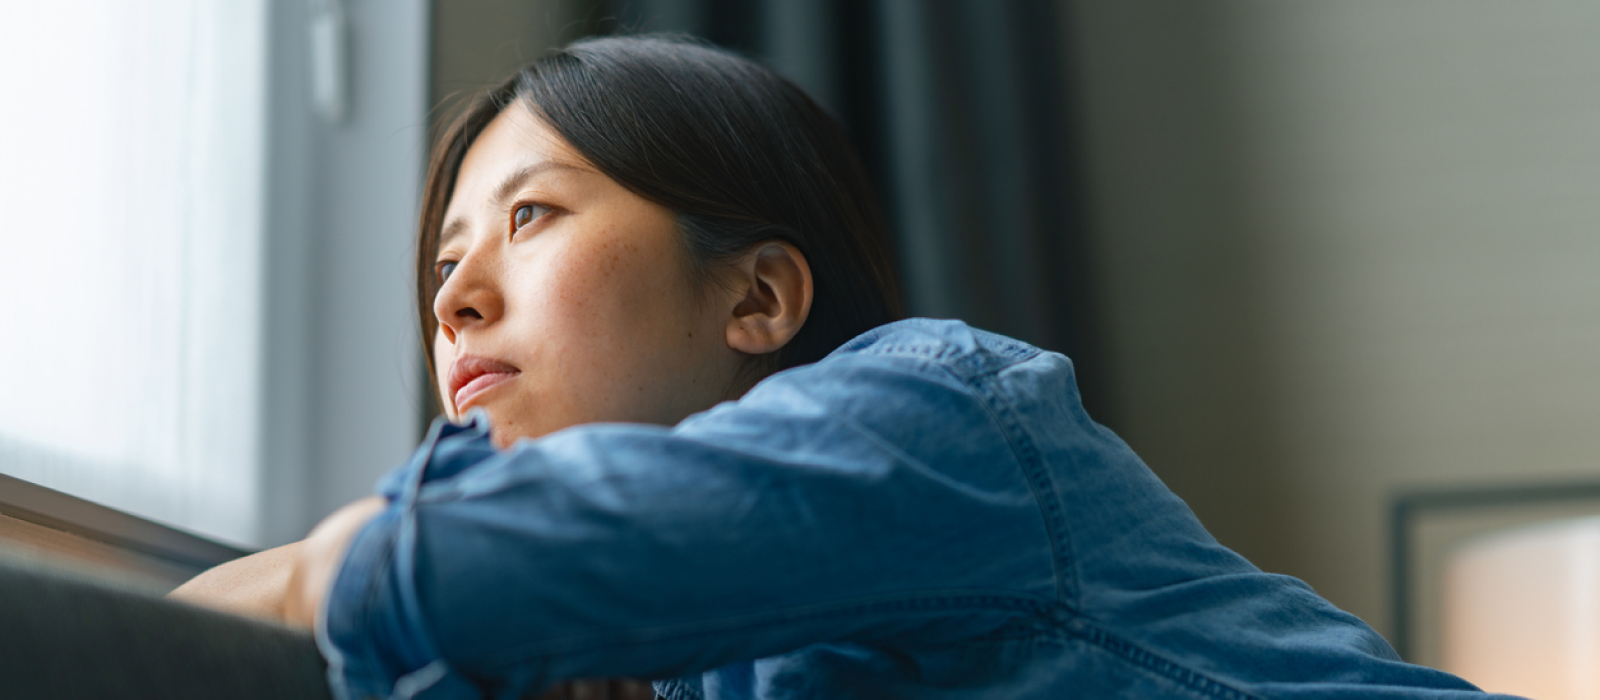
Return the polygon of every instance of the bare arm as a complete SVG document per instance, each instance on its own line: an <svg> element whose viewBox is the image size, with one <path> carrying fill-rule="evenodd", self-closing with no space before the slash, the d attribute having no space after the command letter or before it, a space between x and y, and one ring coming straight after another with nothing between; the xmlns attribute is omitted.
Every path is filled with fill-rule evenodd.
<svg viewBox="0 0 1600 700"><path fill-rule="evenodd" d="M369 497L354 502L340 509L319 524L305 540L267 550L213 567L180 586L168 595L174 599L237 614L267 619L305 628L311 627L349 541L370 518L382 508L385 502L381 497Z"/></svg>
<svg viewBox="0 0 1600 700"><path fill-rule="evenodd" d="M284 618L284 593L305 542L295 542L234 560L211 568L173 590L168 596L173 599L236 614L282 622Z"/></svg>

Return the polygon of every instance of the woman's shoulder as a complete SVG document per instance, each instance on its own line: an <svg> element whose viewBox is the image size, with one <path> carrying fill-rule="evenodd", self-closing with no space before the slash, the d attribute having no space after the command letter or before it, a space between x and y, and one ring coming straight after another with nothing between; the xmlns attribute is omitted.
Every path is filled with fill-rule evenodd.
<svg viewBox="0 0 1600 700"><path fill-rule="evenodd" d="M1016 339L975 328L960 320L923 318L910 318L882 325L858 336L838 348L814 366L825 370L832 364L842 364L852 357L904 358L912 361L944 368L966 378L974 374L992 374L1047 353L1065 362L1063 357Z"/></svg>
<svg viewBox="0 0 1600 700"><path fill-rule="evenodd" d="M765 413L818 413L899 426L936 425L948 429L1050 422L1053 427L1063 419L1081 418L1072 366L1066 357L1012 338L974 328L958 320L913 318L882 325L852 339L818 362L777 373L758 384L738 404ZM1043 404L1058 405L1069 410L1036 410ZM1000 421L1000 413L1009 414L1011 419Z"/></svg>

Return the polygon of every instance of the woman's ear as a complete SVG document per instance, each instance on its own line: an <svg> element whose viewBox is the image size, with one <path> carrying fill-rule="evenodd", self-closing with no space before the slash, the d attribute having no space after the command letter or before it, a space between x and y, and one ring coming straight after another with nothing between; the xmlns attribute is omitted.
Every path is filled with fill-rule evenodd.
<svg viewBox="0 0 1600 700"><path fill-rule="evenodd" d="M754 355L770 353L784 346L797 334L807 319L813 296L812 275L805 258L794 245L781 241L767 241L755 246L738 261L727 280L734 304L725 331L726 342L731 349Z"/></svg>

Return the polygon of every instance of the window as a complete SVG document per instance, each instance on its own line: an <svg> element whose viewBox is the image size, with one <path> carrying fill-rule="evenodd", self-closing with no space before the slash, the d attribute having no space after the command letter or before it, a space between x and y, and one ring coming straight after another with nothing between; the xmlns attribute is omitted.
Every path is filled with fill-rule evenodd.
<svg viewBox="0 0 1600 700"><path fill-rule="evenodd" d="M5 72L10 108L0 118L1 243L12 265L0 279L0 443L0 467L12 475L124 510L240 542L255 540L258 381L261 317L264 43L265 15L263 3L77 1L10 5L0 26L0 63Z"/></svg>
<svg viewBox="0 0 1600 700"><path fill-rule="evenodd" d="M267 546L296 538L334 506L369 492L373 477L400 461L416 440L417 372L406 267L425 133L426 1L372 3L179 0L67 0L44 3L8 3L0 12L0 75L9 99L0 121L0 241L9 263L0 291L0 473L236 545ZM330 11L348 13L349 61L332 67L349 96L341 122L320 118L313 100L313 48L326 53L329 25L312 21Z"/></svg>

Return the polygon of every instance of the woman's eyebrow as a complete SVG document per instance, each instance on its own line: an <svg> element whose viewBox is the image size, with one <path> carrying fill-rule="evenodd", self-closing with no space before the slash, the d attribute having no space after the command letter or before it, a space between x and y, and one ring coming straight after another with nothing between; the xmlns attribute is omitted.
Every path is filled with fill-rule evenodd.
<svg viewBox="0 0 1600 700"><path fill-rule="evenodd" d="M456 218L449 222L443 229L436 246L437 249L441 249L448 245L451 240L465 230L466 226L466 222L460 218Z"/></svg>
<svg viewBox="0 0 1600 700"><path fill-rule="evenodd" d="M504 202L520 187L528 180L551 170L559 169L580 172L589 172L587 169L561 161L551 160L543 160L517 169L504 178L494 191L494 202Z"/></svg>

